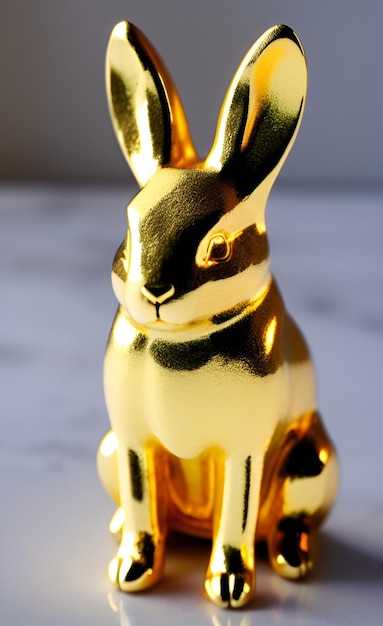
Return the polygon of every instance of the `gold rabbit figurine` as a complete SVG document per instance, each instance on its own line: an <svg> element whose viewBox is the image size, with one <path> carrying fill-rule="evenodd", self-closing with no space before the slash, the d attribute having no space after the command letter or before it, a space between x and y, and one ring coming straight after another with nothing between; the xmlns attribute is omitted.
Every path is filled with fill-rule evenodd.
<svg viewBox="0 0 383 626"><path fill-rule="evenodd" d="M119 506L110 527L121 539L117 553L108 566L109 579L124 591L142 590L155 584L163 574L166 535L169 528L212 538L212 552L205 579L205 593L220 606L240 607L249 601L255 589L255 540L266 540L272 567L285 578L300 578L312 567L314 535L336 496L338 469L336 456L317 411L313 370L306 344L297 326L286 312L277 286L271 275L264 209L273 183L295 139L304 108L307 76L303 49L295 33L285 25L272 27L253 45L237 71L225 97L212 150L204 162L195 152L180 99L165 67L150 43L135 26L121 21L112 32L107 55L107 88L111 115L118 141L142 189L127 206L127 232L113 262L112 283L119 305L107 346L104 372L106 401L112 429L101 442L98 455L100 480Z"/></svg>

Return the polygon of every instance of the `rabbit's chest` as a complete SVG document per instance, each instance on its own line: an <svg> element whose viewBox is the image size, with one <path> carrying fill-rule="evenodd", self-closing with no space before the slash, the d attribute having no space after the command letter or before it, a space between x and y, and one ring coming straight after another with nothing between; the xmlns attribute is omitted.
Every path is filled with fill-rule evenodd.
<svg viewBox="0 0 383 626"><path fill-rule="evenodd" d="M261 376L240 360L230 359L213 351L193 351L184 346L170 362L165 361L169 355L165 353L150 355L147 362L147 387L149 396L145 418L151 430L167 449L177 456L184 458L193 458L213 444L227 450L231 448L242 448L248 437L253 441L264 441L269 439L287 404L288 389L285 383L286 379L285 370L281 368L273 374Z"/></svg>
<svg viewBox="0 0 383 626"><path fill-rule="evenodd" d="M120 382L113 381L114 386L119 385L118 393L113 392L113 398L119 397L119 407L111 413L119 417L113 428L138 435L142 438L154 436L170 451L178 457L192 458L211 445L218 445L226 449L234 445L238 447L246 437L261 441L269 438L285 409L287 402L286 369L266 360L257 343L249 335L247 343L236 344L241 338L237 333L237 337L215 334L194 341L171 342L160 339L151 340L144 335L136 334L127 349L120 353L111 341L108 359L111 365L106 370L113 370Z"/></svg>

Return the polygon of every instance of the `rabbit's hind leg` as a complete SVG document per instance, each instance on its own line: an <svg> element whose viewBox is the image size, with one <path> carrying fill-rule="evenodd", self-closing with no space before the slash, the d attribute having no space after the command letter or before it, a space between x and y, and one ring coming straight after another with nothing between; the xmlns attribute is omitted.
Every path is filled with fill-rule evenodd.
<svg viewBox="0 0 383 626"><path fill-rule="evenodd" d="M97 468L100 481L108 495L118 504L120 502L118 478L117 459L118 440L113 430L109 430L103 438L99 446L97 453Z"/></svg>
<svg viewBox="0 0 383 626"><path fill-rule="evenodd" d="M338 466L335 452L321 423L317 412L311 415L310 428L289 430L286 441L288 441L287 453L280 464L276 467L277 474L274 478L279 486L278 508L274 510L274 519L267 536L270 560L274 569L282 576L295 579L304 576L313 566L316 530L327 514L336 495L338 480ZM301 422L307 425L307 415Z"/></svg>

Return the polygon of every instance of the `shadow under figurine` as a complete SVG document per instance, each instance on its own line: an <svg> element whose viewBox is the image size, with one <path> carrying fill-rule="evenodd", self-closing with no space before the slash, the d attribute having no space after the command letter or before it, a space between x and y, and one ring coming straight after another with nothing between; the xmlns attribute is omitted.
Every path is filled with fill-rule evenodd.
<svg viewBox="0 0 383 626"><path fill-rule="evenodd" d="M163 575L166 533L169 528L212 538L212 552L204 583L207 596L220 606L240 607L249 601L255 590L255 540L266 539L271 564L278 574L295 580L312 568L315 533L335 498L338 473L336 455L318 414L312 366L304 338L284 307L277 285L270 273L264 209L268 195L297 133L304 107L307 77L304 53L295 32L283 25L270 29L251 48L234 77L223 104L213 148L204 162L195 152L179 96L161 60L144 35L134 26L123 21L113 29L107 55L107 87L111 114L118 141L142 189L127 206L127 233L114 258L112 276L113 288L120 304L110 335L105 358L105 394L112 429L99 445L98 465L101 481L118 506L110 530L121 537L119 548L108 569L109 579L123 591L143 590L155 584Z"/></svg>

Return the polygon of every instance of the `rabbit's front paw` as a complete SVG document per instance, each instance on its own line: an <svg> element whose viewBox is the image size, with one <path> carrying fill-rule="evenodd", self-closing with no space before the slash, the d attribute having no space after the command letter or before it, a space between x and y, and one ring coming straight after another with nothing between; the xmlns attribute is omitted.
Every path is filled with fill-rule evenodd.
<svg viewBox="0 0 383 626"><path fill-rule="evenodd" d="M303 577L311 570L313 563L310 544L311 542L310 529L301 518L292 518L286 517L279 521L275 532L270 539L269 544L270 561L275 571L285 578L296 579Z"/></svg>
<svg viewBox="0 0 383 626"><path fill-rule="evenodd" d="M225 546L222 552L223 559L218 559L213 556L210 563L205 579L205 591L208 597L217 605L223 607L231 607L235 608L243 606L249 602L253 595L255 590L255 580L253 558L247 563L240 550ZM221 560L221 567L215 568Z"/></svg>
<svg viewBox="0 0 383 626"><path fill-rule="evenodd" d="M152 536L147 533L139 533L134 541L129 543L123 540L116 556L109 564L108 571L109 578L113 584L123 591L140 591L152 586L160 579L163 569L162 565L163 559L163 552L158 545L156 546Z"/></svg>

